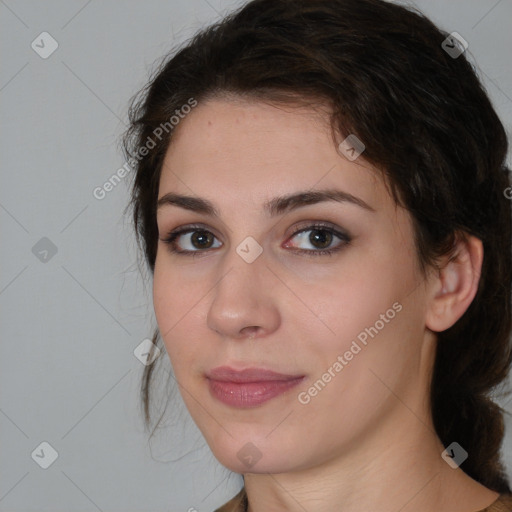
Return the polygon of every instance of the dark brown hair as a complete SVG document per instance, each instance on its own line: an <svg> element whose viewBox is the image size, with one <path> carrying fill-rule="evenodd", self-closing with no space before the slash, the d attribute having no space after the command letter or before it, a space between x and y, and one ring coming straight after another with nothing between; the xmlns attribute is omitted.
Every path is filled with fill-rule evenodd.
<svg viewBox="0 0 512 512"><path fill-rule="evenodd" d="M154 271L158 234L155 212L162 161L173 135L170 128L157 141L156 130L193 97L198 102L224 94L277 102L318 101L330 107L332 129L344 136L355 134L366 146L364 158L381 170L390 186L394 200L409 211L414 222L417 253L422 270L435 266L438 256L450 254L457 236L474 235L483 241L484 259L477 295L463 316L451 328L438 334L438 344L431 388L431 406L435 429L444 446L456 441L470 454L461 468L473 478L497 492L511 492L499 454L504 432L503 410L489 396L506 379L511 363L511 208L503 192L509 185L505 160L507 149L506 133L473 68L463 54L455 58L441 46L447 35L420 13L382 0L255 0L201 32L162 63L144 90L135 98L130 111L130 127L124 138L126 155L135 169L131 201L136 236L150 270ZM141 392L146 424L150 424L150 385L154 364L144 369ZM151 138L157 145L142 156L142 149ZM162 345L157 329L152 341Z"/></svg>

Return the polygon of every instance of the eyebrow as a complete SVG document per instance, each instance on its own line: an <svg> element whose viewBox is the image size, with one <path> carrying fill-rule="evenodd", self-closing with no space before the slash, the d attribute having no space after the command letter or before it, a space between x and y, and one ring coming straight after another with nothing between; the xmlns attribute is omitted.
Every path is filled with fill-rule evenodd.
<svg viewBox="0 0 512 512"><path fill-rule="evenodd" d="M361 199L345 191L334 189L323 189L325 190L304 191L290 194L274 198L264 203L264 209L269 216L274 217L297 209L305 206L319 203L329 201L344 203L351 203L371 212L375 212L375 209ZM185 195L181 195L170 192L162 196L157 202L157 210L166 205L173 205L198 213L213 217L220 217L219 212L209 200L203 198Z"/></svg>

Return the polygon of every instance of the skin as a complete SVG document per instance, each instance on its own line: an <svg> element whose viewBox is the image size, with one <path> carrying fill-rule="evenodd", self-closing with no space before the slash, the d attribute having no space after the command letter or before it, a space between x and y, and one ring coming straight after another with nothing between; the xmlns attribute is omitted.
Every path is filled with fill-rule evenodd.
<svg viewBox="0 0 512 512"><path fill-rule="evenodd" d="M447 329L460 318L475 296L483 255L482 242L472 237L458 243L458 257L454 262L440 261L443 270L420 273L409 212L395 205L379 172L361 157L351 161L338 151L322 111L253 101L219 98L198 104L177 127L163 164L158 197L170 192L208 199L219 210L219 218L167 204L157 210L159 237L153 291L156 318L186 406L217 459L228 468L244 475L250 512L286 511L475 512L491 504L499 495L476 482L459 469L452 469L440 456L444 449L433 428L427 395L436 347L436 332ZM210 393L204 373L222 364L236 368L264 367L281 373L306 376L301 385L254 408L235 408L219 402ZM368 203L374 212L349 202L324 201L270 217L262 207L269 199L297 192L338 188ZM350 347L353 340L397 302L403 307L306 405L299 402L297 393L308 390ZM341 250L330 255L313 256L296 250L318 251L308 238L292 235L297 228L307 228L314 220L327 222L351 235L348 245L334 236L331 247L341 246ZM183 235L177 241L179 249L197 251L195 257L172 253L164 240L172 229L198 222L215 236L212 248L193 245L189 236ZM254 262L248 264L235 250L250 235L264 250ZM250 442L262 456L251 468L236 455Z"/></svg>

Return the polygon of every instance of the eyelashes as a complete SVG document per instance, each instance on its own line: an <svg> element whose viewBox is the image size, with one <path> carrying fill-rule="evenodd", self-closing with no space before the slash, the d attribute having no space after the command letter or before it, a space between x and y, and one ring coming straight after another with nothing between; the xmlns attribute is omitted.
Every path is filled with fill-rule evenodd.
<svg viewBox="0 0 512 512"><path fill-rule="evenodd" d="M283 246L294 252L308 256L329 256L349 245L352 239L349 234L328 223L316 222L300 227L293 232ZM222 246L213 233L202 224L194 224L174 229L166 237L160 240L167 245L170 253L188 257L195 257L204 255ZM312 249L297 248L290 244L295 238L310 245ZM332 246L336 239L340 242L336 245ZM187 248L180 247L180 243L189 247ZM322 247L317 247L317 243Z"/></svg>

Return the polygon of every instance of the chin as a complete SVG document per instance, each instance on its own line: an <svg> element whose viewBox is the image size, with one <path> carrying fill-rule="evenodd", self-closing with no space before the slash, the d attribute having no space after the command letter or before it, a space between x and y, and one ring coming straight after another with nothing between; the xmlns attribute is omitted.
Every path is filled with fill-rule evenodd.
<svg viewBox="0 0 512 512"><path fill-rule="evenodd" d="M274 453L270 458L261 453L259 460L256 458L251 462L248 455L245 455L246 461L241 462L236 453L214 453L218 461L229 470L239 474L275 474L291 472L296 468L286 455L281 453Z"/></svg>
<svg viewBox="0 0 512 512"><path fill-rule="evenodd" d="M304 461L294 460L298 454L303 460L304 455L303 451L298 452L298 449L290 445L290 438L284 440L277 436L273 439L270 437L266 438L268 432L251 435L246 428L238 436L228 428L228 431L233 434L233 438L224 431L215 439L206 438L210 448L217 460L228 469L239 474L250 473L283 473L296 469Z"/></svg>

